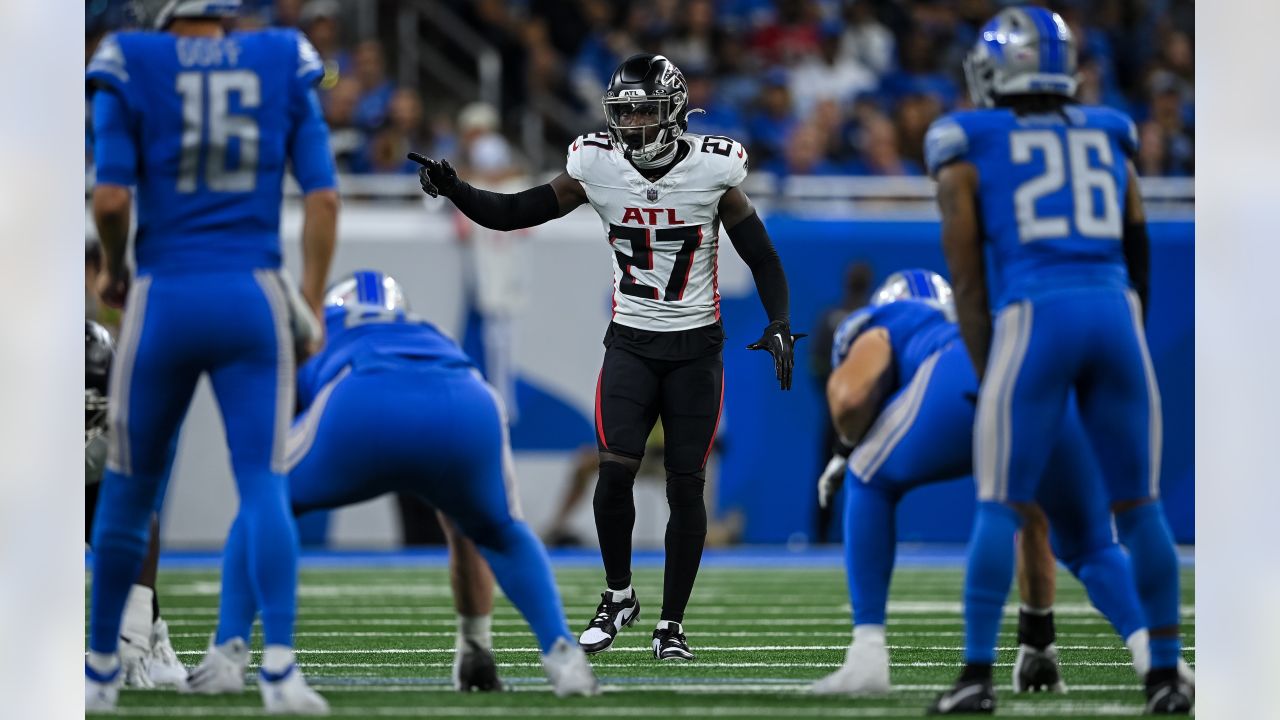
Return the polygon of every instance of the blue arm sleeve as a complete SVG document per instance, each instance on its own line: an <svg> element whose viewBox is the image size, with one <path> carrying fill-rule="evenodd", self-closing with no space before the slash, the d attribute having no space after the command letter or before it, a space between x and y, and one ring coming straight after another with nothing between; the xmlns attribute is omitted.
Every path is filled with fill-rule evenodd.
<svg viewBox="0 0 1280 720"><path fill-rule="evenodd" d="M317 93L309 87L301 97L295 96L293 112L294 123L289 148L293 174L304 194L317 190L336 188L336 171L333 156L330 148L328 127L323 117Z"/></svg>
<svg viewBox="0 0 1280 720"><path fill-rule="evenodd" d="M93 95L93 128L95 141L94 150L97 182L129 186L137 183L137 146L131 132L129 115L124 103L114 91L99 91Z"/></svg>

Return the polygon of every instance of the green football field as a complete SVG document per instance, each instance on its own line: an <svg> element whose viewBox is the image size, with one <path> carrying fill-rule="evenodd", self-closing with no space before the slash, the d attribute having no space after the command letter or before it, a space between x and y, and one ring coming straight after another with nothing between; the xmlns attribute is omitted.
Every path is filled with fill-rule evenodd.
<svg viewBox="0 0 1280 720"><path fill-rule="evenodd" d="M700 718L915 717L956 676L963 644L960 599L962 571L958 566L900 568L893 585L888 628L894 690L888 697L856 700L810 697L806 686L841 664L850 635L849 604L842 571L836 561L817 567L750 566L750 559L737 563L713 563L700 572L685 627L697 659L691 663L657 662L649 652L649 636L661 605L661 569L653 566L637 569L635 585L642 603L641 621L621 634L613 649L592 658L605 692L601 697L558 700L544 683L533 638L511 605L500 596L493 619L499 669L511 692L461 695L449 687L455 621L444 566L372 568L306 568L302 571L297 639L299 660L311 683L330 700L334 717L549 718ZM1068 695L1015 696L1009 688L1017 604L1008 605L997 666L999 717L1096 717L1140 714L1141 693L1126 650L1071 577L1059 577L1058 640ZM198 662L216 620L218 578L216 570L162 568L160 595L175 647L188 667ZM260 699L252 683L241 697L187 697L171 691L122 691L118 717L239 718L261 715ZM579 562L557 568L557 578L573 630L589 620L599 596L601 571ZM1194 569L1183 568L1184 636L1187 660L1195 664Z"/></svg>

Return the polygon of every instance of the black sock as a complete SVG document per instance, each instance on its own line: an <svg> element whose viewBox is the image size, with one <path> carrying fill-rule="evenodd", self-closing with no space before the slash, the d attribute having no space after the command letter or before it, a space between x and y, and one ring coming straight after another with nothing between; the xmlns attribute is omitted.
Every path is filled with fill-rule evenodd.
<svg viewBox="0 0 1280 720"><path fill-rule="evenodd" d="M635 472L618 462L607 461L600 464L599 477L593 499L594 514L602 559L605 568L607 585L612 590L622 590L631 585L631 547L635 513L632 491L634 483Z"/></svg>
<svg viewBox="0 0 1280 720"><path fill-rule="evenodd" d="M699 567L707 531L707 520L703 494L705 482L702 471L695 474L669 473L666 486L670 513L665 536L665 563L662 620L677 622L683 622L683 618Z"/></svg>
<svg viewBox="0 0 1280 720"><path fill-rule="evenodd" d="M160 619L160 608L158 600L158 594L153 587L152 604L152 618L153 624Z"/></svg>
<svg viewBox="0 0 1280 720"><path fill-rule="evenodd" d="M1144 679L1145 687L1149 688L1153 688L1167 682L1179 680L1179 675L1177 667L1171 667L1169 668L1153 668L1148 671L1147 675Z"/></svg>
<svg viewBox="0 0 1280 720"><path fill-rule="evenodd" d="M1038 650L1043 650L1057 639L1053 614L1051 610L1044 613L1029 612L1022 607L1019 611L1018 632L1018 642L1022 645L1027 645Z"/></svg>
<svg viewBox="0 0 1280 720"><path fill-rule="evenodd" d="M964 682L979 681L991 681L993 666L989 663L966 663L963 668L958 681Z"/></svg>

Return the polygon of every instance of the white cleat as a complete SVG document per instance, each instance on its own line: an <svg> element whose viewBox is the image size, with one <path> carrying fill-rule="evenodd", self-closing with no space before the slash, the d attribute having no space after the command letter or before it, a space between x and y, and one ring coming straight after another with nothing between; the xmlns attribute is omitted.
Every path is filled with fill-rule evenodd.
<svg viewBox="0 0 1280 720"><path fill-rule="evenodd" d="M555 695L560 698L571 696L595 696L601 692L598 681L583 649L565 638L560 638L555 643L550 652L542 657L542 665Z"/></svg>
<svg viewBox="0 0 1280 720"><path fill-rule="evenodd" d="M123 678L122 668L118 668L107 677L95 672L86 663L85 684L85 714L115 712L120 684Z"/></svg>
<svg viewBox="0 0 1280 720"><path fill-rule="evenodd" d="M290 665L280 676L270 676L262 670L259 674L259 687L265 709L268 714L285 715L328 715L330 711L328 702L307 684L297 663Z"/></svg>
<svg viewBox="0 0 1280 720"><path fill-rule="evenodd" d="M147 689L155 687L150 671L152 643L152 605L154 594L150 588L135 584L130 588L122 617L118 650L123 670L123 685L132 688Z"/></svg>
<svg viewBox="0 0 1280 720"><path fill-rule="evenodd" d="M1131 652L1134 669L1140 680L1144 680L1150 668L1149 634L1145 628L1134 633L1125 641ZM1180 680L1188 687L1190 696L1194 699L1195 683L1195 674L1184 658L1180 658L1178 662L1178 672Z"/></svg>
<svg viewBox="0 0 1280 720"><path fill-rule="evenodd" d="M122 633L118 647L121 663L123 685L137 689L148 689L156 687L150 676L151 655L150 638L132 638Z"/></svg>
<svg viewBox="0 0 1280 720"><path fill-rule="evenodd" d="M815 695L873 696L887 694L890 690L889 670L890 664L886 644L880 639L863 639L851 644L847 652L845 663L838 670L814 683L809 690Z"/></svg>
<svg viewBox="0 0 1280 720"><path fill-rule="evenodd" d="M1147 677L1147 670L1151 670L1151 637L1145 628L1132 634L1125 642L1133 656L1133 668L1140 681ZM1196 674L1188 663L1179 656L1178 663L1178 677L1187 687L1190 697L1196 698Z"/></svg>
<svg viewBox="0 0 1280 720"><path fill-rule="evenodd" d="M245 688L245 674L249 661L249 650L245 642L239 638L233 638L219 645L214 645L211 640L209 648L200 664L189 672L187 677L178 687L180 692L186 693L214 695L219 694L241 694Z"/></svg>
<svg viewBox="0 0 1280 720"><path fill-rule="evenodd" d="M150 679L156 687L179 687L185 683L188 675L187 670L177 656L170 642L167 623L162 619L157 619L152 626L150 641L151 645L149 661L149 673Z"/></svg>

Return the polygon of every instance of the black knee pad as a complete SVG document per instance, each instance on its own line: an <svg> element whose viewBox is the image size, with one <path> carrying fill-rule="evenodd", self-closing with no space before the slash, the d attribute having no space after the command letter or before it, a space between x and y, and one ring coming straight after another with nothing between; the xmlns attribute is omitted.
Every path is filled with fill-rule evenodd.
<svg viewBox="0 0 1280 720"><path fill-rule="evenodd" d="M593 498L593 505L597 511L614 509L633 506L633 489L636 472L640 460L634 460L634 467L611 459L600 462L599 475Z"/></svg>
<svg viewBox="0 0 1280 720"><path fill-rule="evenodd" d="M706 535L707 521L703 494L705 479L704 473L700 471L696 473L670 473L667 478L666 491L670 512L669 528L682 533Z"/></svg>

